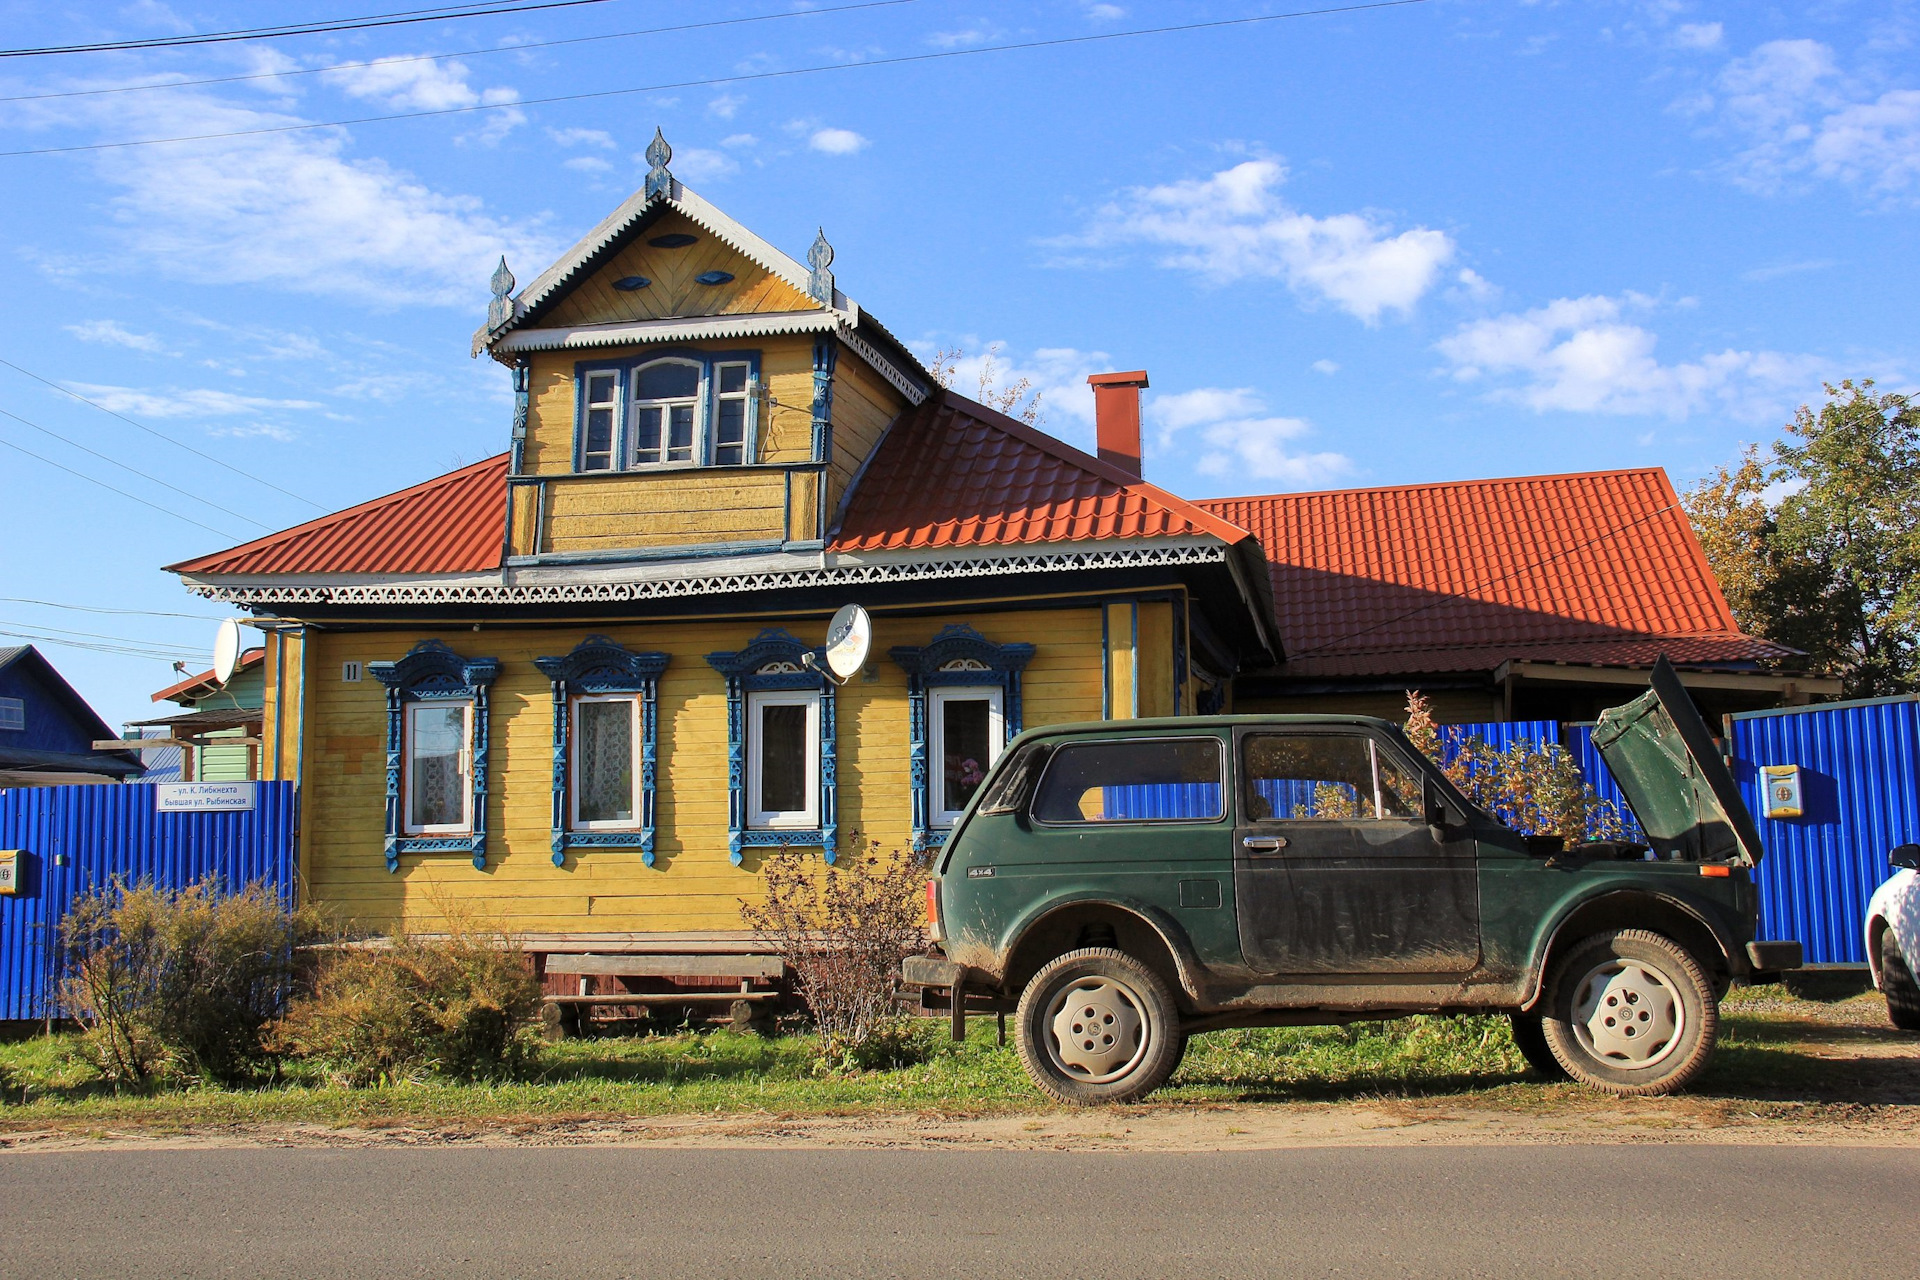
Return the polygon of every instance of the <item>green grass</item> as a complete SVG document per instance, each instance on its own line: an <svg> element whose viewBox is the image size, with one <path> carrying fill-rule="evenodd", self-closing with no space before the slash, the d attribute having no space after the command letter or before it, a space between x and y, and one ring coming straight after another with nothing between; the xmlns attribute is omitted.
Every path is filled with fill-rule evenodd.
<svg viewBox="0 0 1920 1280"><path fill-rule="evenodd" d="M1026 1080L1013 1048L996 1046L992 1019L975 1019L964 1045L947 1041L943 1022L917 1028L924 1061L894 1070L834 1073L817 1067L811 1037L711 1031L570 1041L545 1048L537 1068L519 1080L486 1084L430 1080L351 1090L297 1075L254 1088L185 1088L145 1094L112 1093L79 1055L75 1036L56 1036L0 1045L0 1128L97 1130L123 1126L155 1131L271 1123L452 1128L676 1115L815 1115L910 1112L969 1115L1053 1108ZM1501 1017L1421 1018L1346 1026L1222 1031L1196 1037L1173 1084L1153 1097L1157 1105L1464 1098L1529 1109L1600 1097L1529 1076ZM1910 1055L1874 1064L1824 1061L1833 1044L1891 1034L1776 1011L1743 1013L1738 1000L1729 1003L1716 1063L1698 1092L1720 1097L1917 1101L1920 1073Z"/></svg>

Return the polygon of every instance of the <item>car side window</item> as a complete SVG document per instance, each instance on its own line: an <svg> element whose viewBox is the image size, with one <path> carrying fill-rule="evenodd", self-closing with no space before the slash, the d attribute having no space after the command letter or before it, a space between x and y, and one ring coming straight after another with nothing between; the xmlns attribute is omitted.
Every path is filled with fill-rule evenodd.
<svg viewBox="0 0 1920 1280"><path fill-rule="evenodd" d="M1216 821L1224 816L1223 752L1220 739L1211 737L1138 739L1066 744L1056 749L1047 765L1031 813L1037 822L1070 824L1157 821Z"/></svg>
<svg viewBox="0 0 1920 1280"><path fill-rule="evenodd" d="M1422 789L1419 776L1378 746L1371 736L1361 733L1273 733L1250 734L1242 740L1243 803L1249 820L1256 822L1303 820L1403 819L1418 816Z"/></svg>

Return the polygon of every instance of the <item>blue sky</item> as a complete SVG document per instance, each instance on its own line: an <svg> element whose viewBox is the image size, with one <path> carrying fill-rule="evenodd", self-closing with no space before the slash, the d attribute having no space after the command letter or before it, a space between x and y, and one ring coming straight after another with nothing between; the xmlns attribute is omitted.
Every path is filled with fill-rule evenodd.
<svg viewBox="0 0 1920 1280"><path fill-rule="evenodd" d="M157 566L400 487L504 448L510 408L504 370L466 354L500 252L524 282L640 183L645 142L662 127L682 180L796 256L824 226L841 287L922 352L956 345L1035 381L1047 430L1090 443L1089 371L1148 368L1147 476L1189 497L1660 464L1683 485L1777 429L1827 379L1867 375L1904 389L1916 378L1915 206L1920 197L1920 18L1911 4L1450 0L1260 24L545 104L532 99L1285 12L1309 5L930 1L535 49L536 42L807 8L779 0L677 6L617 0L556 11L186 50L0 59L0 150L40 149L480 106L484 111L168 145L0 158L0 355L123 418L0 366L1 425L0 629L138 653L38 643L111 721L142 717L176 656L202 667L221 610L193 599ZM0 42L15 47L257 26L264 11L235 2L72 5L0 0ZM276 22L419 7L333 0L272 6ZM224 83L75 96L77 90L240 76Z"/></svg>

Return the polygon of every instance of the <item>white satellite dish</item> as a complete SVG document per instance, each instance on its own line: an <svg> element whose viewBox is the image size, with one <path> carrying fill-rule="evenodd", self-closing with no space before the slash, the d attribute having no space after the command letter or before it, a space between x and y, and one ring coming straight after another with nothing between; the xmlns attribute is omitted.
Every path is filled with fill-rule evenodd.
<svg viewBox="0 0 1920 1280"><path fill-rule="evenodd" d="M238 664L241 652L241 636L240 623L233 619L222 620L217 629L213 652L213 674L219 684L224 685L230 680Z"/></svg>
<svg viewBox="0 0 1920 1280"><path fill-rule="evenodd" d="M849 604L838 610L829 625L826 643L826 662L832 673L842 682L849 680L863 668L868 656L872 639L871 619L865 610L857 604Z"/></svg>

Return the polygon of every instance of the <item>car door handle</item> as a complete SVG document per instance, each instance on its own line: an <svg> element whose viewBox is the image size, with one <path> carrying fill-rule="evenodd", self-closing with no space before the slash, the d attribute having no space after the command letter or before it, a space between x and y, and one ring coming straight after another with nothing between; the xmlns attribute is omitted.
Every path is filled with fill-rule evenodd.
<svg viewBox="0 0 1920 1280"><path fill-rule="evenodd" d="M1288 843L1285 838L1276 836L1247 835L1242 838L1243 847L1251 852L1264 853L1276 853L1286 848Z"/></svg>

